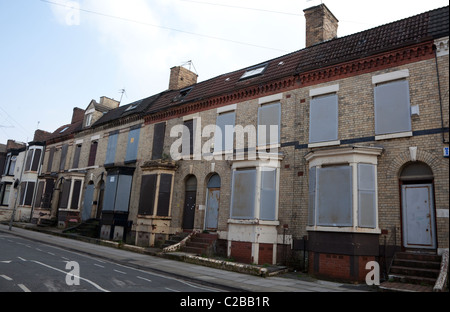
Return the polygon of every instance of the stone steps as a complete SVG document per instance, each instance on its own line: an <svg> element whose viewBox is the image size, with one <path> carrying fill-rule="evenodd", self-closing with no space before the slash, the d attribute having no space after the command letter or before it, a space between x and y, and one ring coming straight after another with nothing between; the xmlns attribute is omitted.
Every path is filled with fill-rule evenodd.
<svg viewBox="0 0 450 312"><path fill-rule="evenodd" d="M389 273L389 281L385 282L380 285L380 289L387 291L432 291L440 272L440 267L441 257L434 254L415 252L399 252L395 254Z"/></svg>

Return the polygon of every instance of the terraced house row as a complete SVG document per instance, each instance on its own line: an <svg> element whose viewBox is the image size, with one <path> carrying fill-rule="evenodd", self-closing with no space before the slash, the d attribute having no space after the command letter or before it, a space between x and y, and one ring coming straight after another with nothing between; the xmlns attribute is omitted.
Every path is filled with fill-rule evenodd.
<svg viewBox="0 0 450 312"><path fill-rule="evenodd" d="M365 280L365 264L372 259L387 264L395 251L417 250L440 254L449 245L449 181L448 176L449 96L448 6L341 38L337 37L338 19L322 4L305 10L307 43L304 49L198 83L197 75L182 66L171 67L169 89L125 106L104 96L98 104L94 99L85 109L74 108L72 121L51 133L42 133L25 147L7 149L1 187L2 213L10 216L14 191L19 193L15 215L39 224L53 220L63 227L93 219L101 220L99 237L144 246L159 246L173 234L194 229L218 233L215 253L246 263L269 264L300 261L307 264L312 274L357 281ZM23 162L22 170L10 170Z"/></svg>

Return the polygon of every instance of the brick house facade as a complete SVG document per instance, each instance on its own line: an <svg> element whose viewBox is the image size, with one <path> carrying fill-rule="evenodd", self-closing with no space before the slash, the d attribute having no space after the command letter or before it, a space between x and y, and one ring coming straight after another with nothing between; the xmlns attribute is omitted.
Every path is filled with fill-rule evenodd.
<svg viewBox="0 0 450 312"><path fill-rule="evenodd" d="M318 24L326 28L323 33L312 36L305 49L198 83L196 74L174 67L168 90L128 105L106 108L104 114L94 114L87 124L87 112L94 113L96 107L89 107L70 124L59 129L47 140L37 196L33 219L54 218L63 226L96 217L102 224L100 238L122 240L141 246L157 246L177 232L195 229L218 232L217 253L247 263L282 263L301 254L307 259L309 271L316 275L355 281L364 281L366 263L373 260L386 261L390 254L387 250L418 249L436 253L448 248L448 158L444 157L443 149L448 146L449 113L448 96L448 6L342 38L336 38L337 20L324 4L305 10L308 16L320 16L330 19ZM409 207L418 199L425 202L418 208L427 220L416 227Z"/></svg>

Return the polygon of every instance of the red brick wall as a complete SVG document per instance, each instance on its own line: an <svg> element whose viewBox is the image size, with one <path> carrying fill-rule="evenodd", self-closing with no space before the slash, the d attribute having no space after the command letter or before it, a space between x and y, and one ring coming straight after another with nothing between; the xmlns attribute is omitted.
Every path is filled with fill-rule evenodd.
<svg viewBox="0 0 450 312"><path fill-rule="evenodd" d="M261 243L260 242L259 247L258 264L262 265L263 264L272 264L273 260L273 244L269 244Z"/></svg>
<svg viewBox="0 0 450 312"><path fill-rule="evenodd" d="M375 256L355 256L332 254L327 254L323 253L317 254L310 252L309 257L309 271L310 273L319 277L324 277L332 279L361 282L365 282L365 276L370 270L365 270L366 263L370 261L375 261ZM354 264L358 266L357 269L353 268L354 273L351 272L351 257L354 257ZM315 270L315 264L317 255L319 257L318 270Z"/></svg>
<svg viewBox="0 0 450 312"><path fill-rule="evenodd" d="M252 252L252 246L251 242L244 242L232 241L231 244L231 252L230 256L238 262L247 263L252 263L253 261L251 254Z"/></svg>

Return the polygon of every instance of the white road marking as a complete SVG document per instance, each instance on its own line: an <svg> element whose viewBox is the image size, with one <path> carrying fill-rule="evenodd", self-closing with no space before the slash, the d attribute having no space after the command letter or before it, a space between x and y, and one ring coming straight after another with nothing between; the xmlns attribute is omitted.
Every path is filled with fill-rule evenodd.
<svg viewBox="0 0 450 312"><path fill-rule="evenodd" d="M123 274L128 274L125 272L121 271L114 269L113 269L115 272Z"/></svg>
<svg viewBox="0 0 450 312"><path fill-rule="evenodd" d="M46 252L49 254L53 256L55 256L55 254L50 252Z"/></svg>
<svg viewBox="0 0 450 312"><path fill-rule="evenodd" d="M137 277L137 278L150 282L152 282L152 280L138 276Z"/></svg>
<svg viewBox="0 0 450 312"><path fill-rule="evenodd" d="M18 258L23 261L28 261L26 259L19 257Z"/></svg>
<svg viewBox="0 0 450 312"><path fill-rule="evenodd" d="M177 290L176 290L166 287L165 288L165 289L173 292L181 292Z"/></svg>
<svg viewBox="0 0 450 312"><path fill-rule="evenodd" d="M67 275L67 274L71 274L69 273L64 271L46 264L42 263L38 261L32 260L30 260L30 261L41 265L46 267L57 271ZM89 283L95 287L99 290L105 292L110 292L107 290L102 288L102 287L95 283L87 279L82 277L77 277L81 280L85 281Z"/></svg>
<svg viewBox="0 0 450 312"><path fill-rule="evenodd" d="M13 279L5 275L0 275L0 277L1 277L9 281L10 281Z"/></svg>
<svg viewBox="0 0 450 312"><path fill-rule="evenodd" d="M105 268L105 266L94 263L94 265L102 268Z"/></svg>
<svg viewBox="0 0 450 312"><path fill-rule="evenodd" d="M8 264L12 262L11 260L7 261L0 261L0 263L3 263Z"/></svg>
<svg viewBox="0 0 450 312"><path fill-rule="evenodd" d="M25 292L31 292L26 286L22 284L18 284L19 287Z"/></svg>

